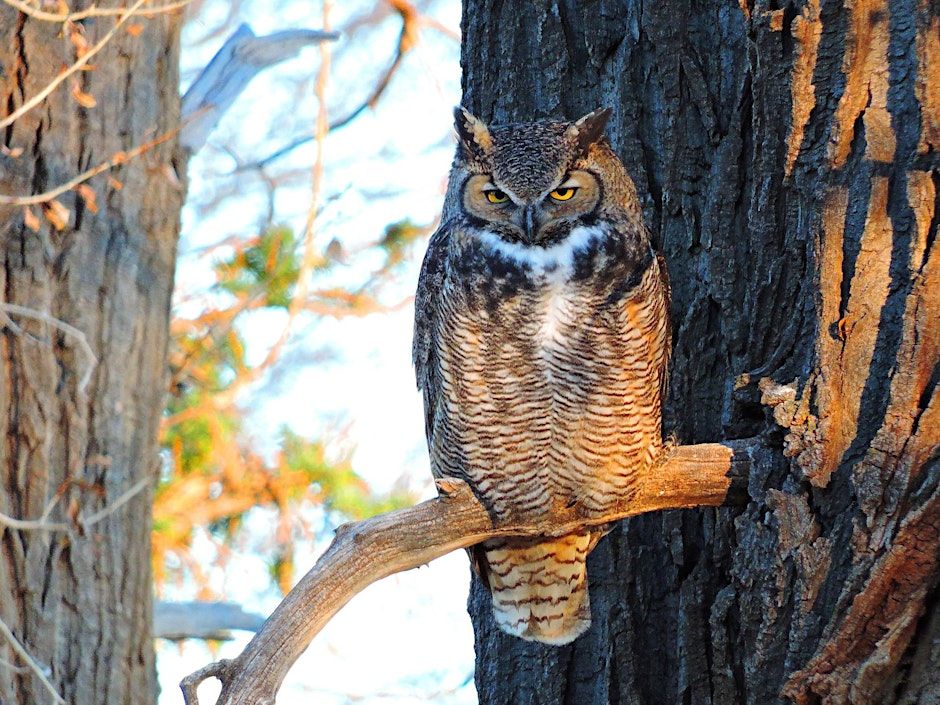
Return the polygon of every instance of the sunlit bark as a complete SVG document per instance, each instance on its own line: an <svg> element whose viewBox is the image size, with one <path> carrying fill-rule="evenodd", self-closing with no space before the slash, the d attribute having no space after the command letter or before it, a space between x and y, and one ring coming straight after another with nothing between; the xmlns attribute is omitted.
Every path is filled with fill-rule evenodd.
<svg viewBox="0 0 940 705"><path fill-rule="evenodd" d="M612 106L611 137L643 195L646 217L668 259L674 294L675 349L667 427L684 444L761 435L772 449L752 468L747 508L670 512L627 520L595 549L588 566L594 626L584 637L561 649L523 642L500 633L491 619L487 593L475 581L470 602L477 640L477 685L482 705L773 704L927 705L940 699L937 659L940 537L940 270L938 247L938 87L940 80L939 5L931 0L803 0L780 4L745 0L527 3L526 11L502 0L465 0L463 27L464 104L477 116L498 121L578 115L602 105Z"/></svg>

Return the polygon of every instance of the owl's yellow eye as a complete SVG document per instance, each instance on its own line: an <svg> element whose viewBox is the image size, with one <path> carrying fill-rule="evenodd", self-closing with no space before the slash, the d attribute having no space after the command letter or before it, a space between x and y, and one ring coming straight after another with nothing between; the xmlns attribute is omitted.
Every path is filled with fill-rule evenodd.
<svg viewBox="0 0 940 705"><path fill-rule="evenodd" d="M571 199L574 195L577 189L573 187L565 187L563 188L559 188L553 191L549 194L552 199L558 201L566 201Z"/></svg>
<svg viewBox="0 0 940 705"><path fill-rule="evenodd" d="M490 203L497 204L503 203L508 200L508 196L503 192L497 189L493 189L485 191L486 198Z"/></svg>

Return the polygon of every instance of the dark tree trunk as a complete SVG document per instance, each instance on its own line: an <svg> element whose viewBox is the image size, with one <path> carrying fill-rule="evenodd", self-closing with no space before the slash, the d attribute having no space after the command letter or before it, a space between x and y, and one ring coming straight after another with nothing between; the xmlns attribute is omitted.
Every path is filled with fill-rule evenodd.
<svg viewBox="0 0 940 705"><path fill-rule="evenodd" d="M23 207L0 206L0 300L64 322L80 330L98 359L85 386L82 381L90 362L75 336L30 317L12 313L0 336L0 513L19 519L39 520L53 502L47 521L66 525L65 530L16 529L0 524L0 617L20 644L47 671L50 683L70 705L152 703L156 692L152 639L150 545L152 491L158 469L156 435L165 389L165 354L182 189L168 166L178 154L172 140L121 167L90 182L96 193L97 213L72 190L58 199L71 212L58 230L36 205L31 210L41 220L37 233L25 224ZM90 102L67 81L44 102L0 132L5 151L0 157L0 193L9 196L42 193L115 154L157 137L178 125L178 14L136 20L143 32L121 30L93 61L94 70L78 72L76 87L95 98L97 106L83 108L73 95ZM0 115L8 115L45 87L77 54L62 24L33 19L0 3ZM0 704L35 705L53 702L51 694L4 636L0 634ZM151 484L99 522L83 528L79 519L105 509L130 488L149 477ZM115 16L81 21L87 43L94 44L115 24Z"/></svg>
<svg viewBox="0 0 940 705"><path fill-rule="evenodd" d="M647 220L668 260L673 288L674 358L667 428L684 444L760 435L766 447L749 483L750 503L744 508L660 513L625 522L599 545L588 563L595 626L568 648L541 646L505 636L494 627L485 590L473 585L469 607L476 628L477 682L481 705L752 704L936 705L940 700L940 461L940 256L938 252L940 121L940 6L934 0L801 0L791 3L709 0L508 2L504 0L464 0L463 84L466 107L486 120L509 121L555 116L574 118L605 104L615 109L609 132L642 194Z"/></svg>

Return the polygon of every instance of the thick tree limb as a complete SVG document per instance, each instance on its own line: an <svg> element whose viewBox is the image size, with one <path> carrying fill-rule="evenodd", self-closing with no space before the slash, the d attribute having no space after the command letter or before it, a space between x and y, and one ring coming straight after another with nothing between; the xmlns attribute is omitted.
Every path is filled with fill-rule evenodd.
<svg viewBox="0 0 940 705"><path fill-rule="evenodd" d="M248 24L242 24L228 39L187 90L182 100L181 110L183 126L179 142L193 154L199 150L224 114L256 75L264 69L297 55L303 47L337 39L338 33L319 30L287 30L260 37L255 36Z"/></svg>
<svg viewBox="0 0 940 705"><path fill-rule="evenodd" d="M153 637L172 640L193 639L218 640L232 639L231 630L245 630L255 632L264 624L264 617L245 611L242 606L234 603L193 601L194 602L173 602L159 601L154 606L154 618Z"/></svg>
<svg viewBox="0 0 940 705"><path fill-rule="evenodd" d="M332 545L283 601L237 659L215 662L186 677L181 684L186 705L199 705L195 689L205 678L216 677L224 684L216 705L270 705L291 666L323 627L353 596L383 577L424 564L447 553L502 535L556 536L571 533L586 526L596 526L652 511L740 503L743 498L753 450L759 446L755 440L673 447L660 466L645 479L633 500L601 517L586 519L577 516L575 509L548 514L538 522L495 522L465 483L454 480L439 481L440 496L415 506L339 527Z"/></svg>

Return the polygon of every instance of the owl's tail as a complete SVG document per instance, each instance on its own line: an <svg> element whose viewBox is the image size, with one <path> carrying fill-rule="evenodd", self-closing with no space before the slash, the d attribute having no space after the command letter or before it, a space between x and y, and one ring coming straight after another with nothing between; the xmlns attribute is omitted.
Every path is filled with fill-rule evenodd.
<svg viewBox="0 0 940 705"><path fill-rule="evenodd" d="M549 539L510 538L487 541L482 545L484 576L490 586L494 614L498 626L507 633L529 640L558 645L569 643L589 628L591 619L586 568L587 555L602 534L584 533Z"/></svg>

